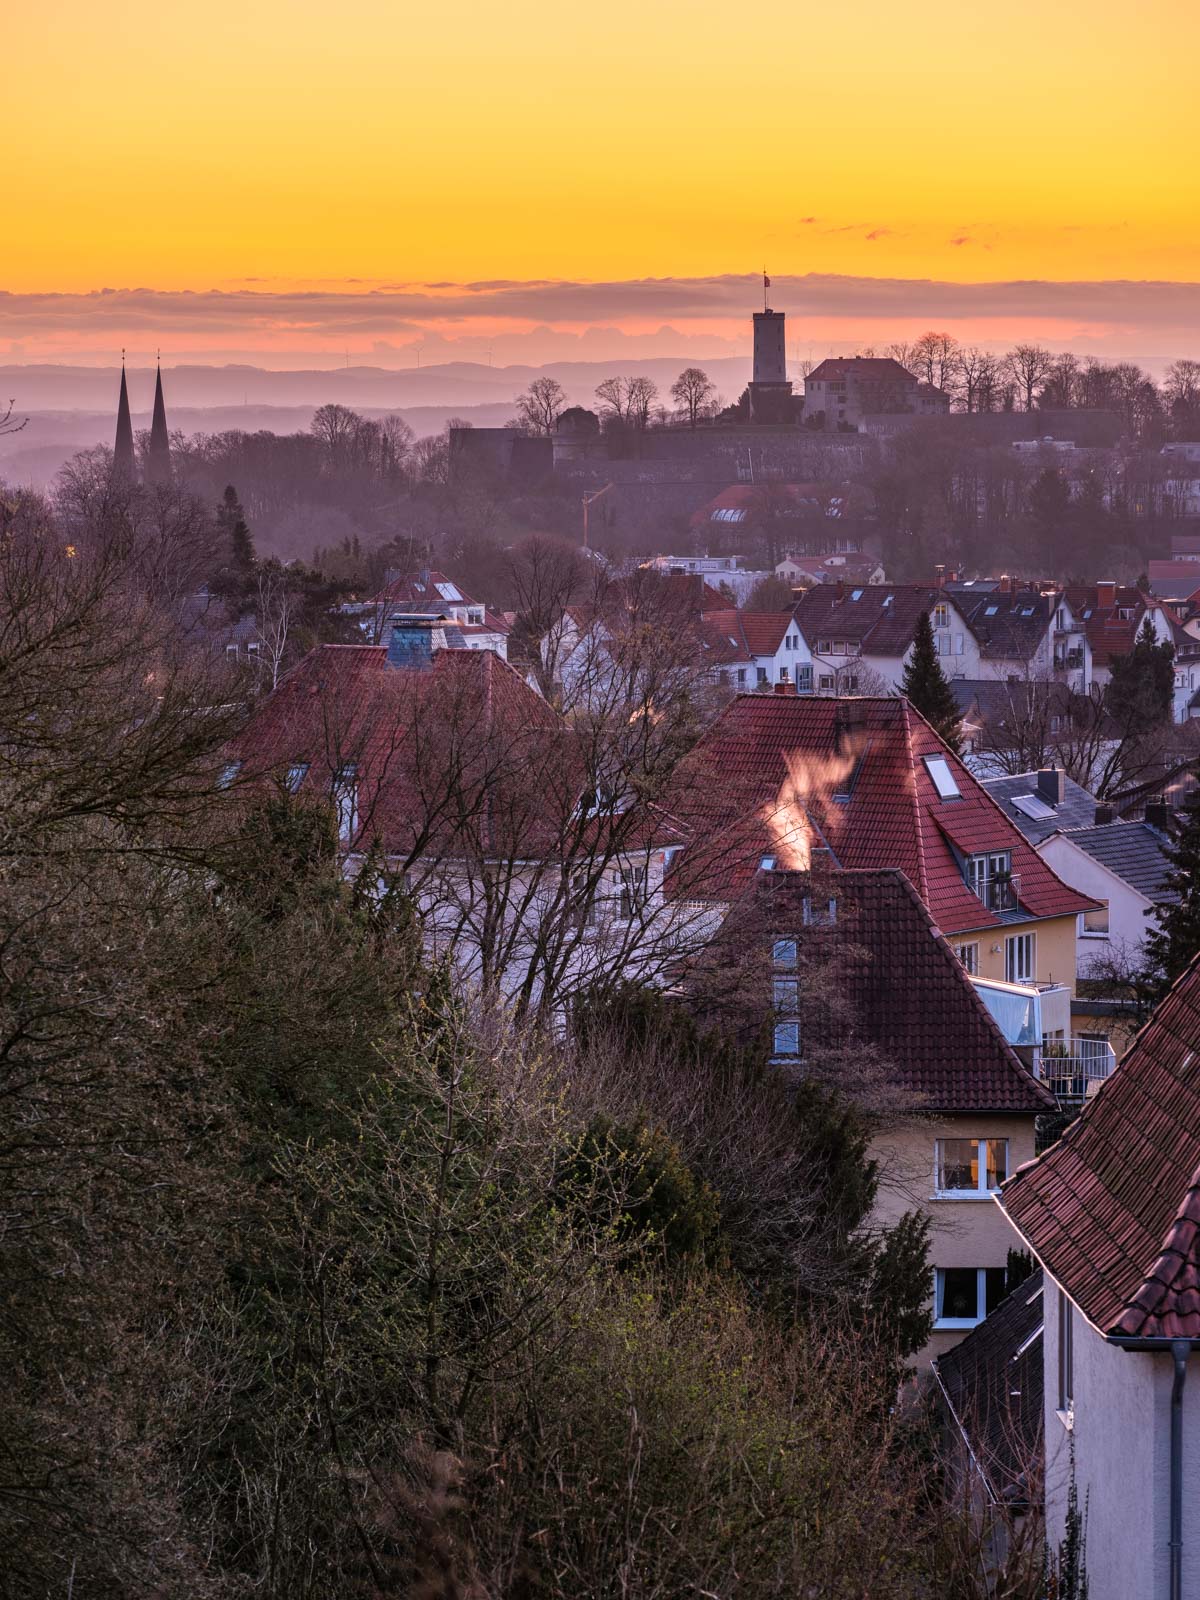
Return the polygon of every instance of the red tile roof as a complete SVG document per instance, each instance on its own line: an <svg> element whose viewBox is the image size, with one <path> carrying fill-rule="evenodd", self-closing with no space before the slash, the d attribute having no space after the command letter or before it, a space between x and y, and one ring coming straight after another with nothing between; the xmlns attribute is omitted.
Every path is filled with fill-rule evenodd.
<svg viewBox="0 0 1200 1600"><path fill-rule="evenodd" d="M480 604L469 596L447 574L435 569L403 575L391 581L374 598L374 603L383 604L416 605L436 604L475 605Z"/></svg>
<svg viewBox="0 0 1200 1600"><path fill-rule="evenodd" d="M681 765L663 802L694 833L693 856L707 854L713 865L706 892L719 900L738 894L765 852L774 852L786 866L792 852L824 844L842 869L897 868L905 873L943 933L994 928L1014 919L992 913L965 883L952 843L970 852L1010 851L1013 876L1019 878L1022 919L1075 915L1094 903L1062 883L959 760L952 756L925 720L902 698L831 699L794 695L736 696ZM960 798L941 800L923 758L944 757L958 785ZM847 785L848 797L834 798Z"/></svg>
<svg viewBox="0 0 1200 1600"><path fill-rule="evenodd" d="M739 647L741 652L738 659L751 659L755 657L774 656L793 623L792 611L768 612L756 612L726 608L702 613L702 622L706 630L711 629Z"/></svg>
<svg viewBox="0 0 1200 1600"><path fill-rule="evenodd" d="M794 616L813 652L821 640L844 640L858 643L863 653L902 658L912 641L917 620L921 612L930 613L938 600L950 598L934 587L919 585L878 584L859 587L844 583L840 593L836 584L823 583L808 590L797 602Z"/></svg>
<svg viewBox="0 0 1200 1600"><path fill-rule="evenodd" d="M1054 1099L1014 1053L910 882L900 871L832 873L829 882L838 900L838 927L867 957L852 964L846 982L857 1033L880 1049L895 1082L919 1096L927 1109L945 1112L1041 1113L1054 1108Z"/></svg>
<svg viewBox="0 0 1200 1600"><path fill-rule="evenodd" d="M377 836L388 850L401 854L424 846L507 854L546 846L559 816L572 814L580 770L561 719L519 674L490 651L437 651L429 669L388 669L385 647L322 645L311 651L263 702L228 753L244 763L247 775L279 775L304 766L296 792L329 795L342 768L354 764L362 835Z"/></svg>
<svg viewBox="0 0 1200 1600"><path fill-rule="evenodd" d="M1003 1188L1001 1201L1011 1221L1086 1318L1105 1335L1120 1338L1200 1338L1200 960L1193 962L1141 1032L1120 1067L1056 1145L1036 1161L1021 1168Z"/></svg>

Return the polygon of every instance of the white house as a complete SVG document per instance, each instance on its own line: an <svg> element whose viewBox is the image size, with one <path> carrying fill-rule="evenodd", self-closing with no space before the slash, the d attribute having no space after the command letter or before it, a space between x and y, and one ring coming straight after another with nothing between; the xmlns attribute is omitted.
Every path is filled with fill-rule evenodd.
<svg viewBox="0 0 1200 1600"><path fill-rule="evenodd" d="M1087 827L1055 830L1037 846L1038 852L1062 880L1098 902L1098 909L1080 914L1077 975L1083 979L1114 965L1131 970L1140 966L1145 936L1154 927L1157 908L1174 897L1165 887L1170 865L1166 853L1167 835L1147 822L1128 822L1112 819L1112 813L1100 806L1098 815L1111 818Z"/></svg>
<svg viewBox="0 0 1200 1600"><path fill-rule="evenodd" d="M1200 1599L1200 1363L1193 1354L1200 1345L1200 966L1193 963L1141 1033L1113 1078L1048 1152L1015 1172L998 1196L1014 1229L1044 1267L1044 1374L1045 1506L1048 1538L1055 1545L1064 1535L1072 1480L1086 1519L1086 1563L1090 1600Z"/></svg>

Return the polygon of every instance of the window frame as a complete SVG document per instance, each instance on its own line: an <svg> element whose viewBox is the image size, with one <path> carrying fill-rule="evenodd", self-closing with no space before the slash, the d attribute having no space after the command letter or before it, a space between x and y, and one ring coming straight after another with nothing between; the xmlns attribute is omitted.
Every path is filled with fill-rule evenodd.
<svg viewBox="0 0 1200 1600"><path fill-rule="evenodd" d="M968 1330L978 1326L989 1314L987 1299L987 1273L998 1272L1004 1275L1007 1288L1007 1273L1004 1267L989 1268L985 1267L935 1267L933 1331L956 1330ZM976 1272L976 1316L972 1318L944 1317L940 1310L944 1297L946 1272L971 1271ZM995 1304L999 1304L1004 1297L1002 1292Z"/></svg>
<svg viewBox="0 0 1200 1600"><path fill-rule="evenodd" d="M1085 911L1080 914L1080 938L1109 940L1110 936L1110 925L1111 908L1109 900L1103 899L1100 911ZM1089 917L1095 917L1100 915L1104 916L1104 924L1102 928L1096 927L1089 927L1088 922Z"/></svg>
<svg viewBox="0 0 1200 1600"><path fill-rule="evenodd" d="M954 946L954 953L966 973L971 976L979 976L979 941L973 941Z"/></svg>
<svg viewBox="0 0 1200 1600"><path fill-rule="evenodd" d="M1010 1140L1006 1137L951 1135L944 1138L940 1137L934 1139L933 1199L938 1200L990 1200L1009 1176ZM975 1145L976 1184L973 1188L951 1189L942 1188L943 1146L952 1143ZM992 1167L991 1150L993 1146L1003 1146L1003 1176L994 1188L988 1184L988 1175Z"/></svg>
<svg viewBox="0 0 1200 1600"><path fill-rule="evenodd" d="M1032 930L1007 936L1004 942L1005 981L1016 984L1030 984L1036 982L1036 934ZM1011 955L1015 948L1027 946L1028 952L1028 976L1018 975L1015 970L1016 964Z"/></svg>

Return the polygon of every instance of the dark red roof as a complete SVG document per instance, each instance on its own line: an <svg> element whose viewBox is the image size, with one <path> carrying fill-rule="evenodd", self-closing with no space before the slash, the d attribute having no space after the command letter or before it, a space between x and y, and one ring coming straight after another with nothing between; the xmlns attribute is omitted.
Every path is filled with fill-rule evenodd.
<svg viewBox="0 0 1200 1600"><path fill-rule="evenodd" d="M967 885L952 845L966 853L1010 850L1013 876L1020 879L1019 902L1025 919L1075 915L1094 903L1062 882L922 717L902 698L837 699L775 694L736 696L680 766L663 803L694 833L693 853L707 854L714 865L706 889L713 898L726 899L742 890L764 852L773 851L782 867L796 864L791 855L823 844L842 869L898 868L908 877L943 933L999 927L1006 918L989 910ZM961 796L941 800L926 765L926 757L944 757L955 779ZM701 877L693 870L693 895Z"/></svg>
<svg viewBox="0 0 1200 1600"><path fill-rule="evenodd" d="M755 657L774 656L779 649L783 639L793 625L793 617L790 610L774 612L757 612L725 608L719 610L705 611L702 618L703 631L725 639L729 646L738 651L737 659L751 659Z"/></svg>
<svg viewBox="0 0 1200 1600"><path fill-rule="evenodd" d="M856 642L864 653L902 658L912 642L917 621L922 612L929 614L940 599L950 599L934 587L919 585L882 584L858 586L824 583L808 590L797 602L794 615L811 649L815 651L820 640L844 640Z"/></svg>
<svg viewBox="0 0 1200 1600"><path fill-rule="evenodd" d="M461 587L440 570L428 569L416 573L406 574L391 581L374 598L374 603L418 606L443 604L476 606L480 603L462 591Z"/></svg>
<svg viewBox="0 0 1200 1600"><path fill-rule="evenodd" d="M918 1096L927 1109L945 1112L1041 1113L1054 1108L1054 1098L1035 1079L1009 1046L963 967L937 929L911 882L899 871L833 873L829 884L838 901L838 927L867 957L851 964L846 979L850 1011L858 1033L882 1052L896 1083Z"/></svg>
<svg viewBox="0 0 1200 1600"><path fill-rule="evenodd" d="M390 851L429 847L509 854L546 845L559 817L573 812L580 769L561 719L519 674L490 651L439 650L428 669L389 669L385 647L323 645L313 649L262 703L228 752L252 774L277 775L305 768L295 792L329 795L341 771L353 764L362 836L377 836Z"/></svg>
<svg viewBox="0 0 1200 1600"><path fill-rule="evenodd" d="M1053 1148L1018 1171L1003 1188L1001 1201L1012 1222L1087 1319L1106 1336L1130 1338L1200 1338L1200 960L1194 961L1140 1033L1120 1067Z"/></svg>

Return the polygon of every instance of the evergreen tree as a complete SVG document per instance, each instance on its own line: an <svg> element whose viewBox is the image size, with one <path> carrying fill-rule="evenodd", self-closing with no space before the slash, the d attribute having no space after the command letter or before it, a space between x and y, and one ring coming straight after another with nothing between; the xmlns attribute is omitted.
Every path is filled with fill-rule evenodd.
<svg viewBox="0 0 1200 1600"><path fill-rule="evenodd" d="M921 612L914 632L912 652L904 670L901 692L930 723L938 734L956 755L961 755L961 714L952 689L942 669L936 650L929 613Z"/></svg>
<svg viewBox="0 0 1200 1600"><path fill-rule="evenodd" d="M1132 652L1112 660L1109 694L1109 709L1123 728L1135 729L1143 725L1171 721L1174 689L1174 647L1170 640L1158 643L1148 615L1138 633Z"/></svg>
<svg viewBox="0 0 1200 1600"><path fill-rule="evenodd" d="M1163 993L1177 980L1189 963L1200 951L1200 792L1194 791L1186 806L1183 826L1178 837L1167 851L1170 867L1163 889L1179 897L1172 903L1164 905L1158 914L1157 925L1148 934L1146 940L1147 962Z"/></svg>
<svg viewBox="0 0 1200 1600"><path fill-rule="evenodd" d="M256 563L256 556L253 540L235 486L228 485L217 511L217 524L229 540L230 559L233 569L241 575L249 575Z"/></svg>

